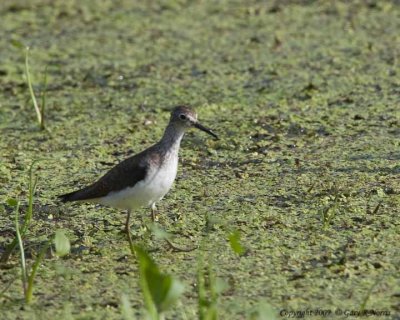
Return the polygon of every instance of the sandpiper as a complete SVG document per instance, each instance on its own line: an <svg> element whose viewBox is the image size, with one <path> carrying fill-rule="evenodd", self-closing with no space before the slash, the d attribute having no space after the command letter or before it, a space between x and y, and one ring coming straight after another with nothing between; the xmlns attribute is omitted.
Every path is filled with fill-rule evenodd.
<svg viewBox="0 0 400 320"><path fill-rule="evenodd" d="M130 217L132 211L141 207L146 206L151 208L151 216L154 223L155 217L156 202L160 201L167 193L170 189L176 177L178 165L178 155L180 144L186 130L191 127L197 128L209 134L218 139L217 135L197 121L197 114L190 108L186 106L177 106L172 111L169 123L165 130L164 134L160 141L147 149L119 163L110 170L96 182L79 190L59 196L63 202L75 201L96 203L116 208L127 210L127 215L125 227L129 242L132 248L132 241L130 233ZM167 241L172 248L177 249L171 242Z"/></svg>

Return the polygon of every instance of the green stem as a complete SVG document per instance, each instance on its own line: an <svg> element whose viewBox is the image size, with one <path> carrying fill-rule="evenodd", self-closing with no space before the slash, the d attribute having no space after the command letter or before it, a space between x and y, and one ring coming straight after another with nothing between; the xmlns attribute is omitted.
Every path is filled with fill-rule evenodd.
<svg viewBox="0 0 400 320"><path fill-rule="evenodd" d="M46 67L44 75L43 84L43 89L41 95L41 104L40 108L41 118L42 116L41 121L40 126L41 124L41 129L44 130L45 128L45 110L46 102L47 84L47 67Z"/></svg>
<svg viewBox="0 0 400 320"><path fill-rule="evenodd" d="M36 161L33 161L29 169L29 183L28 187L29 191L28 208L28 210L25 216L25 220L23 232L23 235L25 235L31 221L33 214L33 204L34 194L36 189L37 183L37 177L33 178L33 168L34 164L39 160L34 160Z"/></svg>
<svg viewBox="0 0 400 320"><path fill-rule="evenodd" d="M42 124L42 115L39 108L33 89L30 75L29 66L29 47L26 48L25 62L25 66L27 79L29 90L34 107L37 116L38 122L41 126Z"/></svg>
<svg viewBox="0 0 400 320"><path fill-rule="evenodd" d="M28 187L29 191L28 208L24 218L24 223L20 231L21 238L24 237L29 227L33 214L33 205L34 193L36 189L37 182L37 178L33 179L33 168L34 164L41 160L36 160L32 162L32 163L29 169L29 183ZM18 239L16 236L11 243L7 246L5 251L2 255L0 259L0 263L6 263L13 250L14 250L18 243Z"/></svg>
<svg viewBox="0 0 400 320"><path fill-rule="evenodd" d="M42 261L45 255L53 240L53 238L52 238L45 244L36 259L32 267L32 269L31 273L28 278L28 284L26 293L25 298L27 304L31 303L33 295L33 287L34 279L40 264Z"/></svg>
<svg viewBox="0 0 400 320"><path fill-rule="evenodd" d="M24 250L23 244L19 227L19 203L18 201L16 208L15 222L16 232L16 236L17 238L20 251L21 259L21 271L24 294L26 297L27 288L26 283L27 285L27 279L26 264Z"/></svg>
<svg viewBox="0 0 400 320"><path fill-rule="evenodd" d="M203 261L203 257L201 253L200 252L198 257L197 272L197 277L198 297L198 303L199 319L201 320L205 319L205 311L206 297L206 293L203 267L204 269Z"/></svg>

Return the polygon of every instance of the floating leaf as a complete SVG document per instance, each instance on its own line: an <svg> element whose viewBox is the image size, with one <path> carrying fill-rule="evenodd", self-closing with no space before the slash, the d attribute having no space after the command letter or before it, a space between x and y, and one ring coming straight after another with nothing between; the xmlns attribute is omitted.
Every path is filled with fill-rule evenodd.
<svg viewBox="0 0 400 320"><path fill-rule="evenodd" d="M24 49L25 47L22 42L19 41L15 39L11 39L10 44L11 42L11 45L19 49Z"/></svg>
<svg viewBox="0 0 400 320"><path fill-rule="evenodd" d="M277 320L278 318L276 312L271 305L266 302L262 302L251 312L250 319L253 320Z"/></svg>
<svg viewBox="0 0 400 320"><path fill-rule="evenodd" d="M240 235L239 231L236 230L229 235L229 239L230 245L232 249L236 254L241 255L246 251L240 242Z"/></svg>
<svg viewBox="0 0 400 320"><path fill-rule="evenodd" d="M165 240L165 239L169 240L171 239L171 235L163 229L158 226L154 223L150 224L149 223L148 227L156 238L160 240Z"/></svg>
<svg viewBox="0 0 400 320"><path fill-rule="evenodd" d="M69 254L70 250L70 242L65 233L63 230L57 230L55 234L55 238L54 240L56 252L57 255L61 257L66 255Z"/></svg>
<svg viewBox="0 0 400 320"><path fill-rule="evenodd" d="M6 201L9 206L16 207L18 205L18 201L17 200L13 198L8 198L10 199L6 199L8 200Z"/></svg>
<svg viewBox="0 0 400 320"><path fill-rule="evenodd" d="M216 279L215 277L215 282L214 287L215 285L215 290L218 295L222 293L229 288L229 286L226 281L221 278L217 277Z"/></svg>
<svg viewBox="0 0 400 320"><path fill-rule="evenodd" d="M206 224L205 228L207 233L211 231L217 224L222 224L222 221L220 219L213 215L209 213L208 212L205 216Z"/></svg>

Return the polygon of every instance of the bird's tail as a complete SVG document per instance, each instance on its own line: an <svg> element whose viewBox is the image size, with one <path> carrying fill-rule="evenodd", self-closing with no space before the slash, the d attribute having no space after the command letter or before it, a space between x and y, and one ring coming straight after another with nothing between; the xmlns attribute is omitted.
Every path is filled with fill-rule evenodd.
<svg viewBox="0 0 400 320"><path fill-rule="evenodd" d="M74 201L78 200L76 196L79 191L75 191L73 192L57 196L61 201L65 203L66 202Z"/></svg>

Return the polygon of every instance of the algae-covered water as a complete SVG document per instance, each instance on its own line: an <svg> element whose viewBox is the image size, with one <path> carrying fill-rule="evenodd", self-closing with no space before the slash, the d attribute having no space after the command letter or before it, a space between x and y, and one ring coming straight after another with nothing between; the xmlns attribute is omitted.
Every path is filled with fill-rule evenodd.
<svg viewBox="0 0 400 320"><path fill-rule="evenodd" d="M334 314L338 310L373 310L387 312L379 319L399 319L400 309L399 245L400 177L400 7L397 1L127 1L3 0L0 5L0 202L0 255L15 235L14 210L5 202L12 197L26 204L28 195L28 169L33 160L44 159L35 165L34 174L38 177L33 222L24 240L28 267L32 264L44 242L58 229L64 229L72 243L71 253L62 259L49 252L41 264L35 282L33 303L24 305L20 274L20 257L17 250L0 270L0 319L122 319L121 295L126 295L139 319L143 313L143 300L139 285L137 261L131 254L122 230L125 214L117 210L88 204L65 205L58 202L56 196L92 182L119 161L159 140L173 105L189 104L196 108L203 124L214 129L222 139L216 142L200 131L190 131L183 140L178 177L173 189L158 206L160 226L175 236L174 241L181 246L201 245L199 249L186 253L174 253L160 240L148 234L145 225L150 213L147 209L135 212L132 230L134 240L144 242L163 271L173 274L185 284L185 293L167 315L166 319L195 319L197 314L197 270L200 256L228 286L220 296L218 310L220 319L246 319L256 305L263 303L275 310L278 318L300 316L294 311L331 310L331 318L343 319L346 315ZM25 52L18 43L30 47L29 62L32 79L39 102L45 72L47 76L45 131L39 130L25 77ZM239 257L229 246L228 235L235 230L239 232L246 253ZM322 314L303 317L322 319Z"/></svg>

